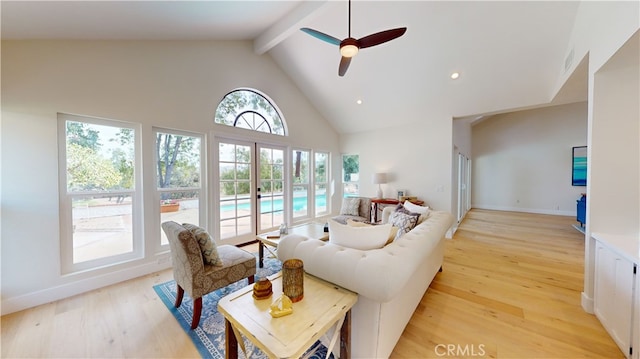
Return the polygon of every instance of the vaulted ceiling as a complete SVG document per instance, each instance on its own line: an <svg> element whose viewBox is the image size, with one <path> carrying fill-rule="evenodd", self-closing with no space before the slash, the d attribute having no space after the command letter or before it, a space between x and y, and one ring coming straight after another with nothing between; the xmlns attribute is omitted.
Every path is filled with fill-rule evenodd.
<svg viewBox="0 0 640 359"><path fill-rule="evenodd" d="M553 99L564 68L573 23L579 4L575 1L375 1L353 0L351 34L356 38L391 28L408 27L405 35L393 41L360 51L344 77L338 77L339 49L299 31L300 27L309 27L341 39L347 37L348 1L263 1L93 1L65 2L1 1L2 39L95 39L252 40L257 54L270 54L339 133L351 133L428 120L434 117L474 118L493 113L554 103L586 100L585 76L572 77L560 96ZM454 81L450 76L454 71L461 75Z"/></svg>

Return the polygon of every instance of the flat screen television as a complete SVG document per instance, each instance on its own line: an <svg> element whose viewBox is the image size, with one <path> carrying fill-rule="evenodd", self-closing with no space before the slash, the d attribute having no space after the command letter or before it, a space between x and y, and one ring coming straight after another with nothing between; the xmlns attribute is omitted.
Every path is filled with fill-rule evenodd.
<svg viewBox="0 0 640 359"><path fill-rule="evenodd" d="M587 146L572 147L572 186L586 186L587 182Z"/></svg>

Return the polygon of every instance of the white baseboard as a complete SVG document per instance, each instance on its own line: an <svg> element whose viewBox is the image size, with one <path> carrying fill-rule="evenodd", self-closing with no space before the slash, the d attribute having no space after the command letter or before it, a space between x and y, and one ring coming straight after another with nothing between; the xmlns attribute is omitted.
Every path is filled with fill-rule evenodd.
<svg viewBox="0 0 640 359"><path fill-rule="evenodd" d="M166 261L161 264L155 261L136 266L84 279L22 295L15 297L2 299L1 310L2 315L8 314L29 308L59 300L114 284L145 275L157 272L171 267L171 261Z"/></svg>
<svg viewBox="0 0 640 359"><path fill-rule="evenodd" d="M578 212L574 211L569 211L557 210L545 209L525 208L519 207L499 206L491 205L473 204L472 208L491 210L506 211L519 212L539 214L555 215L568 216L576 216Z"/></svg>
<svg viewBox="0 0 640 359"><path fill-rule="evenodd" d="M588 297L587 293L582 292L581 295L581 305L582 307L587 313L594 314L594 302L593 298Z"/></svg>

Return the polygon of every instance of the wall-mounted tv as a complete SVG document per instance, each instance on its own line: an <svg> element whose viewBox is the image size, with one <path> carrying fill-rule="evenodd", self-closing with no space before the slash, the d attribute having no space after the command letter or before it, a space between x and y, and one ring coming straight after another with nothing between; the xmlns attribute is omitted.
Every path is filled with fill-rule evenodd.
<svg viewBox="0 0 640 359"><path fill-rule="evenodd" d="M587 146L572 147L572 186L586 186L587 182Z"/></svg>

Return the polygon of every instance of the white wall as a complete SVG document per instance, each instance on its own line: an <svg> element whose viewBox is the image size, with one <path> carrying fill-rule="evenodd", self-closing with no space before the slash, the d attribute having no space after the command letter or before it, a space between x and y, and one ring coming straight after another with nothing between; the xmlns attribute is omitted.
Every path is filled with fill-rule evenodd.
<svg viewBox="0 0 640 359"><path fill-rule="evenodd" d="M594 149L591 144L594 133L595 99L596 87L595 74L627 41L640 27L640 2L634 1L584 1L580 4L566 53L574 52L574 59L583 59L587 54L589 58L588 105L588 140L589 148L588 161L591 161ZM587 203L585 242L585 262L584 289L582 295L582 307L589 312L593 312L593 281L595 254L595 242L591 237L591 222L600 220L592 216L591 212L592 206L591 201L592 181L599 181L590 177L595 173L590 166L588 172ZM613 181L609 182L605 181L605 186L614 194L626 192L624 188L616 188ZM575 60L572 68L565 73L565 77L561 77L558 82L557 88L561 87L565 80L578 64ZM618 92L617 88L610 91ZM627 110L619 109L622 113ZM609 176L603 172L602 176Z"/></svg>
<svg viewBox="0 0 640 359"><path fill-rule="evenodd" d="M433 208L439 210L452 211L450 194L451 188L451 163L452 133L451 118L439 118L431 117L413 125L393 127L384 130L344 135L340 136L341 148L343 153L359 154L360 164L360 195L375 197L377 188L371 181L372 174L376 172L388 172L390 183L383 185L384 196L388 198L396 198L396 191L400 189L406 190L409 195L417 197Z"/></svg>
<svg viewBox="0 0 640 359"><path fill-rule="evenodd" d="M624 49L624 53L617 54L594 75L593 118L590 163L591 167L590 186L590 231L636 237L640 234L640 57L640 32Z"/></svg>
<svg viewBox="0 0 640 359"><path fill-rule="evenodd" d="M575 187L571 186L572 146L583 146L587 145L587 104L585 102L496 115L472 127L473 152L472 207L479 208L565 215L576 215L576 200L586 191L586 187Z"/></svg>
<svg viewBox="0 0 640 359"><path fill-rule="evenodd" d="M145 258L111 268L64 276L60 274L57 145L57 112L100 117L142 124L143 139L152 140L152 126L157 126L204 133L212 140L214 111L225 94L238 87L252 87L264 92L279 106L287 121L290 137L283 139L285 145L326 150L332 152L333 172L339 182L341 166L337 134L268 55L259 56L253 53L251 42L165 41L2 41L2 121L1 125L2 203L2 268L2 314L113 283L161 269L155 253L146 253ZM148 241L161 236L154 219L145 219L145 236ZM154 203L145 195L146 213L153 213ZM153 185L153 173L145 173L145 183ZM339 194L332 203L334 208L340 204Z"/></svg>

